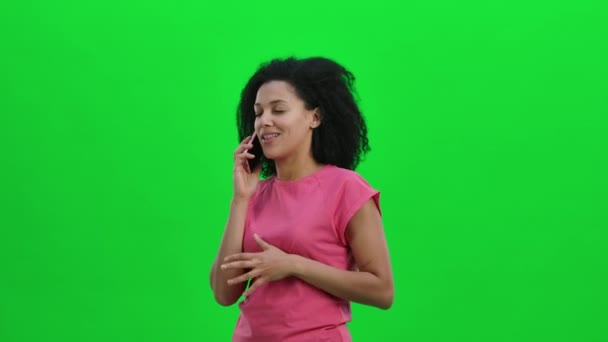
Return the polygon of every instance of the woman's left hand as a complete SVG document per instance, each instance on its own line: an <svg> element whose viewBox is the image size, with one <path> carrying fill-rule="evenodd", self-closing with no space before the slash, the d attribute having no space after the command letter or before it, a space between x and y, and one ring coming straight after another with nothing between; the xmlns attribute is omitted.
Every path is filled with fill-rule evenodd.
<svg viewBox="0 0 608 342"><path fill-rule="evenodd" d="M260 286L269 281L273 281L282 279L291 275L293 268L291 255L284 252L278 248L271 245L263 240L256 234L254 234L254 239L263 250L263 252L255 253L239 253L228 256L224 259L224 264L220 265L222 270L233 269L251 269L251 270L235 278L228 280L229 285L237 284L250 279L256 278L242 295L247 296Z"/></svg>

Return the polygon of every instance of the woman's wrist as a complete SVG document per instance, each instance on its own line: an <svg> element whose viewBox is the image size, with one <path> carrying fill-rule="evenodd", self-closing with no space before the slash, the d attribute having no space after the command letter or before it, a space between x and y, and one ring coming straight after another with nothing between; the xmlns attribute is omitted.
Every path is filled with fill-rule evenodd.
<svg viewBox="0 0 608 342"><path fill-rule="evenodd" d="M304 270L305 266L305 262L304 257L301 256L296 254L289 254L289 261L288 265L289 269L289 275L300 278L305 274Z"/></svg>
<svg viewBox="0 0 608 342"><path fill-rule="evenodd" d="M251 196L233 195L232 202L233 205L248 205L248 204L250 200Z"/></svg>

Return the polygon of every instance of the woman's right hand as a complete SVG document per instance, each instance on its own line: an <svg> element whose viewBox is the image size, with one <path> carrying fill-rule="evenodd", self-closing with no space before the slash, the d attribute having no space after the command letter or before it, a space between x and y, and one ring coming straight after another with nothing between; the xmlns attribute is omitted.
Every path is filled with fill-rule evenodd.
<svg viewBox="0 0 608 342"><path fill-rule="evenodd" d="M255 135L250 135L245 138L237 148L234 153L233 185L234 189L234 197L237 199L249 200L255 191L257 187L261 170L261 163L253 170L249 171L247 160L256 157L247 151L253 147L251 138Z"/></svg>

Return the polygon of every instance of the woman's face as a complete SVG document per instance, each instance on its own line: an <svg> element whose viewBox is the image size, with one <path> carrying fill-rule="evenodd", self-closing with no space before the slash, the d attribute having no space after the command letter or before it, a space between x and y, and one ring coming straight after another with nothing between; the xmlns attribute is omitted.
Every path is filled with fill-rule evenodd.
<svg viewBox="0 0 608 342"><path fill-rule="evenodd" d="M254 106L256 116L254 127L266 158L276 161L296 156L310 153L312 137L312 128L316 128L320 124L318 111L314 109L310 110L306 109L304 101L297 95L294 88L287 81L269 81L259 88Z"/></svg>

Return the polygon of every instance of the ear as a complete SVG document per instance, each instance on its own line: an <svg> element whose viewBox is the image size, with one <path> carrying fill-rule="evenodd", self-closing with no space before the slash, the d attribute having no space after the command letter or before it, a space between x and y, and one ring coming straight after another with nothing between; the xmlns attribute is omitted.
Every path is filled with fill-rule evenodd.
<svg viewBox="0 0 608 342"><path fill-rule="evenodd" d="M312 120L310 128L312 129L316 128L320 125L322 120L320 111L319 107L317 107L314 109L313 116L313 120Z"/></svg>

